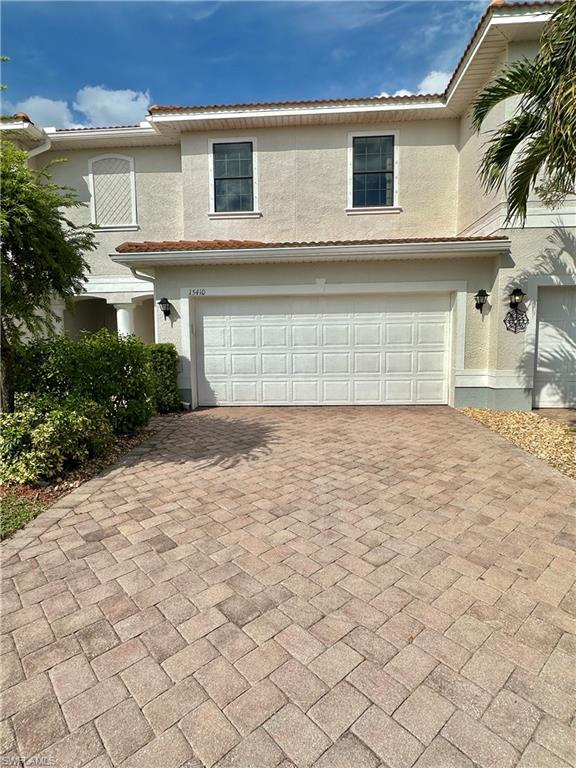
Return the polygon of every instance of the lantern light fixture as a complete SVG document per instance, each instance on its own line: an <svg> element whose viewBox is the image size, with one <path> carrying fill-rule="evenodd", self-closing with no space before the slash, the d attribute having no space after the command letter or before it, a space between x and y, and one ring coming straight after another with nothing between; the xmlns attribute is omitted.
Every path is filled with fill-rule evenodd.
<svg viewBox="0 0 576 768"><path fill-rule="evenodd" d="M526 295L519 286L512 289L512 290L509 296L509 304L510 308L516 310L521 303L526 299Z"/></svg>
<svg viewBox="0 0 576 768"><path fill-rule="evenodd" d="M489 296L486 290L481 289L474 295L475 303L475 308L482 313L484 305L485 305Z"/></svg>
<svg viewBox="0 0 576 768"><path fill-rule="evenodd" d="M171 305L168 299L163 297L158 301L158 305L163 313L165 320L169 317L171 313Z"/></svg>

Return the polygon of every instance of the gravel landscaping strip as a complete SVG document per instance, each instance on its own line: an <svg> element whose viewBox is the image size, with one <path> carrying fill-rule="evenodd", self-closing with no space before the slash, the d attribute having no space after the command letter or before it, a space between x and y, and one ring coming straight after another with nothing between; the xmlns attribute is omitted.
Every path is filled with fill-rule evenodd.
<svg viewBox="0 0 576 768"><path fill-rule="evenodd" d="M503 411L475 408L459 408L461 412L511 441L519 447L536 456L569 477L576 479L576 430L556 421L540 416L533 412Z"/></svg>

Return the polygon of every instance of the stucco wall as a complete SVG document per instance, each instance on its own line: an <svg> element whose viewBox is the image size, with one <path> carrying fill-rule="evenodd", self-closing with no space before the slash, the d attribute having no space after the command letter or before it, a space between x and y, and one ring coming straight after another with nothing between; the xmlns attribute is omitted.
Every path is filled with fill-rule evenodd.
<svg viewBox="0 0 576 768"><path fill-rule="evenodd" d="M109 253L113 252L118 244L127 240L166 239L179 239L182 235L182 183L179 146L140 148L118 148L82 150L51 151L40 156L43 163L64 157L67 161L56 165L50 170L56 183L76 189L79 199L87 205L69 212L70 219L79 224L90 224L88 174L88 160L101 154L117 153L133 157L136 176L136 192L139 229L135 231L95 231L98 244L97 250L87 255L87 259L91 266L90 276L122 274L130 275L129 270L110 261Z"/></svg>
<svg viewBox="0 0 576 768"><path fill-rule="evenodd" d="M192 239L255 239L269 242L283 241L347 239L454 235L456 226L458 120L429 120L413 122L348 126L348 125L251 130L243 134L234 131L234 138L255 138L257 142L260 219L228 219L210 220L209 215L209 140L218 138L218 132L186 134L182 136L182 160L184 195L184 237ZM384 133L396 129L399 133L399 203L404 212L398 214L346 215L348 133L367 131Z"/></svg>
<svg viewBox="0 0 576 768"><path fill-rule="evenodd" d="M511 257L501 262L490 300L492 305L491 316L492 320L489 362L491 367L516 370L522 381L529 381L533 373L532 346L534 339L538 291L539 285L576 283L576 228L542 228L508 229L500 233L512 240ZM509 292L518 285L528 296L526 307L530 314L530 324L526 333L514 334L505 330L503 319L509 308Z"/></svg>

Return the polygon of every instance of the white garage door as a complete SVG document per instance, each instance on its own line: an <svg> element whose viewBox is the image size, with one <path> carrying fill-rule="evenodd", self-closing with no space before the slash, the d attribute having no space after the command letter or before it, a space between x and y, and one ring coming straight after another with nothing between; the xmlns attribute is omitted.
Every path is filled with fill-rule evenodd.
<svg viewBox="0 0 576 768"><path fill-rule="evenodd" d="M206 299L198 302L197 333L199 400L201 405L408 404L443 404L447 402L449 315L449 295L385 295L387 296L224 299Z"/></svg>
<svg viewBox="0 0 576 768"><path fill-rule="evenodd" d="M537 362L534 386L534 403L536 407L576 407L576 288L564 288L540 288L538 296L538 321Z"/></svg>

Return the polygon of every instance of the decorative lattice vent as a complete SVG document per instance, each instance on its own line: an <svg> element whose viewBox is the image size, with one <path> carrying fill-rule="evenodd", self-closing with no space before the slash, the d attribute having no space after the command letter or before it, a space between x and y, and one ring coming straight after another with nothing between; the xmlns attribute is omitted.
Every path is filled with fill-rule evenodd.
<svg viewBox="0 0 576 768"><path fill-rule="evenodd" d="M95 223L100 226L112 226L131 225L135 224L135 204L133 190L131 162L129 158L111 157L96 159L91 163L93 186Z"/></svg>

